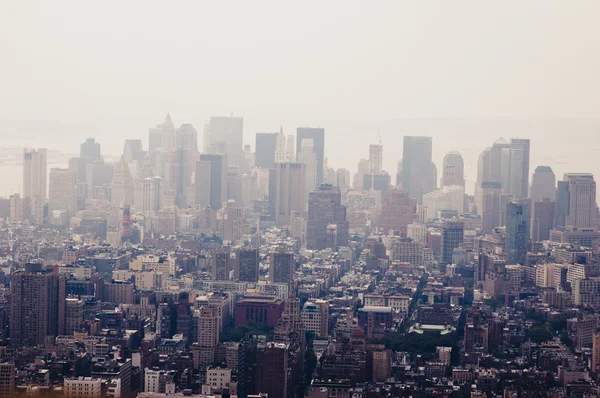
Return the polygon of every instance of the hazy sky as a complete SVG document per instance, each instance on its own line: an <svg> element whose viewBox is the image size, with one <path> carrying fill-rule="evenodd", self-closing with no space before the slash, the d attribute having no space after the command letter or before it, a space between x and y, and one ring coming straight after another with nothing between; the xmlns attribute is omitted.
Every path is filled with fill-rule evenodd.
<svg viewBox="0 0 600 398"><path fill-rule="evenodd" d="M402 118L421 118L596 118L600 97L600 2L596 1L305 1L212 1L105 1L96 3L76 1L0 1L0 119L57 121L85 126L108 148L120 148L124 137L147 138L147 128L159 124L170 111L176 124L191 122L201 132L203 122L213 115L237 114L245 117L245 136L252 145L255 131L276 131L281 124L288 133L300 125L326 127L326 150L333 166L354 168L359 156L367 157L369 142L376 142L378 130L384 139L386 168L394 175L402 134L414 134ZM473 151L464 154L472 175L482 143L468 141L479 136L472 132L462 137L459 128L445 134L443 120L428 135L434 136L435 158L439 168L444 151L462 148ZM532 145L532 159L544 144L560 148L559 139L545 140L542 127ZM504 136L528 136L526 129L505 131ZM490 145L498 133L485 130L480 133ZM443 144L435 139L442 134L450 135ZM588 139L599 141L593 127ZM335 144L345 151L331 151Z"/></svg>

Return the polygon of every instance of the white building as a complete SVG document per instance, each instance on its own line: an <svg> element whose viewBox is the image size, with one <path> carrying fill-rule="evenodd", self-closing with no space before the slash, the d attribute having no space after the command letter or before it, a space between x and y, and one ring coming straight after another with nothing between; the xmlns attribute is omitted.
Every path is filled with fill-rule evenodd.
<svg viewBox="0 0 600 398"><path fill-rule="evenodd" d="M329 309L328 302L324 300L309 300L304 305L301 312L301 318L305 331L312 331L318 337L328 337Z"/></svg>
<svg viewBox="0 0 600 398"><path fill-rule="evenodd" d="M452 210L457 212L461 215L464 211L464 186L451 185L453 186L446 186L423 195L423 206L427 208L427 220L435 219L439 217L439 212L443 210Z"/></svg>
<svg viewBox="0 0 600 398"><path fill-rule="evenodd" d="M84 377L80 377L78 378L66 378L63 385L64 389L64 394L66 397L87 398L101 398L101 391L102 381L100 378Z"/></svg>

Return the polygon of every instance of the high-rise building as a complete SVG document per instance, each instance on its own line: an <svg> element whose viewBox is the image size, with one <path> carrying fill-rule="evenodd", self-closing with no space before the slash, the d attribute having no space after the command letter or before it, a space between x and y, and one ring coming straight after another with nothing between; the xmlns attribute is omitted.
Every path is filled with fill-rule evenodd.
<svg viewBox="0 0 600 398"><path fill-rule="evenodd" d="M329 333L329 304L327 300L319 300L309 299L302 308L301 315L302 323L305 331L313 332L316 337L328 337Z"/></svg>
<svg viewBox="0 0 600 398"><path fill-rule="evenodd" d="M444 156L443 166L441 182L441 187L456 185L460 186L465 187L464 170L464 163L462 155L458 152L454 151L451 151Z"/></svg>
<svg viewBox="0 0 600 398"><path fill-rule="evenodd" d="M591 367L591 371L597 374L598 372L598 368L600 365L600 332L596 332L593 333L592 342L592 354Z"/></svg>
<svg viewBox="0 0 600 398"><path fill-rule="evenodd" d="M133 162L138 162L138 164L142 162L145 155L143 148L142 140L138 139L126 139L124 143L123 155L122 155L125 159L126 163Z"/></svg>
<svg viewBox="0 0 600 398"><path fill-rule="evenodd" d="M507 257L508 264L519 264L524 265L529 245L531 216L530 209L530 204L528 200L518 200L507 203L506 220L505 251Z"/></svg>
<svg viewBox="0 0 600 398"><path fill-rule="evenodd" d="M2 362L0 365L0 398L9 398L15 396L15 364L12 362Z"/></svg>
<svg viewBox="0 0 600 398"><path fill-rule="evenodd" d="M347 191L351 186L350 173L350 171L346 169L341 168L336 171L336 184L339 189L343 192Z"/></svg>
<svg viewBox="0 0 600 398"><path fill-rule="evenodd" d="M273 218L277 226L287 226L291 225L293 216L304 214L306 208L307 198L307 194L305 190L306 182L305 178L306 166L304 163L292 162L276 163L275 168L270 176L269 200Z"/></svg>
<svg viewBox="0 0 600 398"><path fill-rule="evenodd" d="M554 219L555 202L547 198L542 199L544 200L534 201L531 202L532 207L531 212L532 217L530 226L531 228L531 238L532 242L538 242L550 239L550 231L553 227Z"/></svg>
<svg viewBox="0 0 600 398"><path fill-rule="evenodd" d="M80 157L83 158L88 159L92 161L97 161L102 159L101 152L101 147L100 143L96 142L94 138L87 138L85 142L80 145Z"/></svg>
<svg viewBox="0 0 600 398"><path fill-rule="evenodd" d="M556 196L556 178L550 166L538 166L534 172L532 179L530 197L533 201L541 201L546 198L554 201Z"/></svg>
<svg viewBox="0 0 600 398"><path fill-rule="evenodd" d="M486 234L490 234L495 227L502 226L500 217L501 213L500 202L500 196L502 191L500 182L483 182L476 188L475 197L475 201L477 210L477 214L481 217L482 223L482 233Z"/></svg>
<svg viewBox="0 0 600 398"><path fill-rule="evenodd" d="M370 190L377 191L381 193L381 197L384 198L388 195L391 183L391 176L387 172L383 171L383 172L377 174L371 173L364 174L363 179L363 183L362 190Z"/></svg>
<svg viewBox="0 0 600 398"><path fill-rule="evenodd" d="M316 188L317 168L316 154L314 150L314 145L312 139L303 139L301 143L301 148L297 156L298 162L305 164L305 191L307 196L311 192Z"/></svg>
<svg viewBox="0 0 600 398"><path fill-rule="evenodd" d="M379 226L385 235L389 234L392 229L395 235L406 236L407 232L407 226L415 221L416 209L417 204L415 199L410 197L407 192L399 189L392 189L382 202L381 213L379 219Z"/></svg>
<svg viewBox="0 0 600 398"><path fill-rule="evenodd" d="M76 215L77 209L76 174L74 170L68 169L52 168L50 174L50 185L48 206L48 210L50 214L54 211L59 210L66 210L69 218Z"/></svg>
<svg viewBox="0 0 600 398"><path fill-rule="evenodd" d="M23 176L23 190L22 194L24 199L30 199L31 212L34 222L38 224L42 223L43 219L43 208L46 202L47 194L47 151L44 147L37 150L24 149Z"/></svg>
<svg viewBox="0 0 600 398"><path fill-rule="evenodd" d="M270 254L270 267L269 271L270 281L274 283L289 283L293 280L293 276L295 271L295 261L293 252L286 251L284 247L280 247Z"/></svg>
<svg viewBox="0 0 600 398"><path fill-rule="evenodd" d="M116 206L121 207L131 205L133 204L133 200L134 188L132 175L126 162L124 156L122 156L119 162L116 164L113 176L111 195L111 202Z"/></svg>
<svg viewBox="0 0 600 398"><path fill-rule="evenodd" d="M287 136L283 132L283 128L281 127L276 140L275 163L284 163L290 161L290 158L288 153L287 142Z"/></svg>
<svg viewBox="0 0 600 398"><path fill-rule="evenodd" d="M240 167L236 166L229 166L227 172L227 200L234 200L239 207L244 207L243 186L243 178Z"/></svg>
<svg viewBox="0 0 600 398"><path fill-rule="evenodd" d="M290 396L288 389L288 382L293 378L288 373L288 366L289 348L288 344L269 342L267 343L259 343L257 350L257 363L256 386L256 391L263 393L268 394L268 397L278 397L282 398Z"/></svg>
<svg viewBox="0 0 600 398"><path fill-rule="evenodd" d="M238 206L234 200L228 200L225 205L223 212L223 217L222 221L223 225L223 240L231 242L236 242L242 237L243 227L243 209L239 206Z"/></svg>
<svg viewBox="0 0 600 398"><path fill-rule="evenodd" d="M322 128L316 128L301 127L297 128L296 141L296 153L297 157L301 149L301 144L303 139L312 139L313 141L314 152L316 156L316 160L317 164L316 169L316 180L317 186L324 182L324 171L325 165L324 161L325 157L325 130Z"/></svg>
<svg viewBox="0 0 600 398"><path fill-rule="evenodd" d="M194 340L195 344L191 347L195 368L203 365L207 365L215 361L215 349L219 342L219 336L222 324L221 313L220 309L215 306L201 306L194 314L195 328L193 328L196 333Z"/></svg>
<svg viewBox="0 0 600 398"><path fill-rule="evenodd" d="M14 272L11 276L10 337L13 347L44 345L48 337L54 337L64 333L65 321L65 278L55 274L48 270L44 270L41 264L27 264L24 270Z"/></svg>
<svg viewBox="0 0 600 398"><path fill-rule="evenodd" d="M243 134L243 117L211 117L209 122L206 126L205 131L205 144L204 151L208 153L217 154L223 154L227 155L225 166L231 166L236 165L240 167L244 167Z"/></svg>
<svg viewBox="0 0 600 398"><path fill-rule="evenodd" d="M239 259L239 280L246 282L252 282L256 283L259 279L259 271L260 257L258 249L247 247L243 247L238 250L237 255Z"/></svg>
<svg viewBox="0 0 600 398"><path fill-rule="evenodd" d="M9 218L11 222L23 222L31 216L30 198L22 198L17 192L9 197Z"/></svg>
<svg viewBox="0 0 600 398"><path fill-rule="evenodd" d="M154 157L161 149L167 152L176 148L176 142L175 129L170 114L167 114L165 121L154 128L149 128L149 153L150 157Z"/></svg>
<svg viewBox="0 0 600 398"><path fill-rule="evenodd" d="M65 335L72 335L76 332L78 332L84 319L84 302L76 297L68 297L65 301Z"/></svg>
<svg viewBox="0 0 600 398"><path fill-rule="evenodd" d="M464 187L459 185L447 185L442 188L432 191L423 195L422 202L423 206L427 208L427 219L433 219L438 218L440 213L443 211L449 210L455 212L459 215L464 212L464 198L465 196Z"/></svg>
<svg viewBox="0 0 600 398"><path fill-rule="evenodd" d="M441 264L444 266L452 263L452 254L455 249L462 245L464 238L464 220L453 219L451 220L446 220L442 226L441 231Z"/></svg>
<svg viewBox="0 0 600 398"><path fill-rule="evenodd" d="M227 248L213 252L211 255L212 280L228 280L237 279L239 276L239 264L237 254L230 252Z"/></svg>
<svg viewBox="0 0 600 398"><path fill-rule="evenodd" d="M493 179L491 177L492 152L492 148L486 148L480 155L478 161L477 175L476 188L480 187L483 182L493 182Z"/></svg>
<svg viewBox="0 0 600 398"><path fill-rule="evenodd" d="M329 185L322 185L315 191L310 193L309 198L307 226L307 248L310 250L321 250L328 247L328 228L332 225L336 226L336 232L337 236L336 241L337 246L347 246L348 242L349 224L346 218L346 206L341 204L341 194L339 190Z"/></svg>
<svg viewBox="0 0 600 398"><path fill-rule="evenodd" d="M270 169L274 168L275 160L275 150L276 152L278 133L256 133L255 160L255 167L260 168L265 168Z"/></svg>
<svg viewBox="0 0 600 398"><path fill-rule="evenodd" d="M206 176L199 176L198 171L206 172L207 166L201 161L206 161L210 162L209 174L210 178L209 184L209 203L212 208L216 210L221 208L227 196L227 155L209 154L200 154L201 168L199 171L197 165L196 176L196 194L205 186L206 180Z"/></svg>
<svg viewBox="0 0 600 398"><path fill-rule="evenodd" d="M530 139L524 139L512 138L510 142L510 190L506 193L510 193L513 197L523 199L528 198L529 184L529 169L530 147Z"/></svg>
<svg viewBox="0 0 600 398"><path fill-rule="evenodd" d="M555 214L554 227L564 227L566 222L566 217L569 213L570 200L569 183L568 181L558 181L557 186L556 200L555 209Z"/></svg>
<svg viewBox="0 0 600 398"><path fill-rule="evenodd" d="M370 172L373 174L378 174L382 172L383 160L383 146L380 144L371 144L369 150L369 154Z"/></svg>
<svg viewBox="0 0 600 398"><path fill-rule="evenodd" d="M574 173L568 173L564 175L564 181L568 182L569 198L568 214L565 217L565 226L575 228L597 228L597 222L596 184L592 174Z"/></svg>
<svg viewBox="0 0 600 398"><path fill-rule="evenodd" d="M430 192L435 188L435 179L432 158L432 137L404 136L402 167L402 189L408 192L410 196L415 198L421 204L423 194Z"/></svg>

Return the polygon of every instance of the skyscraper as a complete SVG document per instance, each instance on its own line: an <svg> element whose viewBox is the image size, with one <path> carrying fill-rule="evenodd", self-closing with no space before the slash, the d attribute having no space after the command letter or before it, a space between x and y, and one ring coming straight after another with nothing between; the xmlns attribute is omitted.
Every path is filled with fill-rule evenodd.
<svg viewBox="0 0 600 398"><path fill-rule="evenodd" d="M233 200L228 200L225 205L225 207L223 210L223 234L222 236L224 240L235 243L237 241L242 238L243 222L243 211L241 207Z"/></svg>
<svg viewBox="0 0 600 398"><path fill-rule="evenodd" d="M332 225L336 226L336 231L337 235L336 242L337 246L346 246L348 243L348 236L349 224L346 218L346 206L341 205L341 194L339 190L331 186L322 184L316 191L310 193L309 198L307 226L307 248L310 250L321 250L329 247L328 228Z"/></svg>
<svg viewBox="0 0 600 398"><path fill-rule="evenodd" d="M210 206L216 210L220 209L227 197L227 165L228 163L226 155L210 154L200 154L200 161L206 161L210 162L210 181L209 185L210 189ZM201 185L205 178L196 174L196 179L200 178ZM199 187L196 185L196 192L198 192ZM200 164L205 168L206 164Z"/></svg>
<svg viewBox="0 0 600 398"><path fill-rule="evenodd" d="M303 139L301 145L300 153L299 151L297 158L299 163L303 163L306 165L305 178L305 189L306 195L311 192L316 188L316 180L317 164L313 141L312 139Z"/></svg>
<svg viewBox="0 0 600 398"><path fill-rule="evenodd" d="M259 262L260 264L259 250L255 248L247 247L243 247L238 250L237 255L239 259L239 281L252 282L256 283L259 279Z"/></svg>
<svg viewBox="0 0 600 398"><path fill-rule="evenodd" d="M211 160L200 160L196 162L195 181L195 204L200 205L203 207L210 206L211 204Z"/></svg>
<svg viewBox="0 0 600 398"><path fill-rule="evenodd" d="M464 239L464 220L453 219L451 220L446 220L443 225L441 231L441 265L444 266L452 263L452 252L462 244ZM444 273L445 269L443 269Z"/></svg>
<svg viewBox="0 0 600 398"><path fill-rule="evenodd" d="M492 161L491 148L486 148L480 155L478 161L477 175L476 188L480 187L483 182L492 182L493 180L491 177L491 165Z"/></svg>
<svg viewBox="0 0 600 398"><path fill-rule="evenodd" d="M545 197L543 200L535 201L532 200L531 205L532 205L531 214L532 215L530 227L531 231L531 238L532 242L537 242L547 240L550 238L550 231L553 227L554 222L555 208L555 202Z"/></svg>
<svg viewBox="0 0 600 398"><path fill-rule="evenodd" d="M464 162L461 154L455 151L451 151L444 157L442 174L441 183L441 187L456 185L464 187L465 186L464 171Z"/></svg>
<svg viewBox="0 0 600 398"><path fill-rule="evenodd" d="M72 217L76 215L77 209L76 174L73 169L68 169L52 168L50 174L50 185L48 207L49 214L56 210L66 210L68 213L68 217Z"/></svg>
<svg viewBox="0 0 600 398"><path fill-rule="evenodd" d="M372 174L378 174L382 172L383 156L383 146L380 144L371 144L369 150L369 159L371 171Z"/></svg>
<svg viewBox="0 0 600 398"><path fill-rule="evenodd" d="M432 137L408 136L404 136L402 167L402 189L408 192L410 196L416 199L418 203L421 203L423 194L430 192L434 189L434 171L432 165Z"/></svg>
<svg viewBox="0 0 600 398"><path fill-rule="evenodd" d="M30 199L31 212L33 220L38 224L42 222L43 216L43 208L46 202L47 192L47 151L44 147L37 150L24 149L23 178L23 188L22 197L25 199Z"/></svg>
<svg viewBox="0 0 600 398"><path fill-rule="evenodd" d="M265 168L270 169L274 168L275 160L275 154L277 143L278 133L258 133L256 134L255 157L255 167L260 168Z"/></svg>
<svg viewBox="0 0 600 398"><path fill-rule="evenodd" d="M306 208L307 198L307 194L305 188L305 175L306 167L304 163L292 162L276 163L275 167L270 176L271 183L270 184L269 197L270 205L276 225L280 226L291 225L292 215L297 215L304 214Z"/></svg>
<svg viewBox="0 0 600 398"><path fill-rule="evenodd" d="M556 178L550 166L538 166L535 171L532 178L530 197L533 201L541 201L546 198L550 199L554 202L556 195Z"/></svg>
<svg viewBox="0 0 600 398"><path fill-rule="evenodd" d="M524 139L512 138L510 144L510 186L509 193L516 198L528 198L529 182L529 169L530 147L530 139Z"/></svg>
<svg viewBox="0 0 600 398"><path fill-rule="evenodd" d="M96 161L101 160L102 156L101 155L101 147L100 143L97 143L94 138L87 138L85 142L80 145L80 157L83 158L88 159L92 161Z"/></svg>
<svg viewBox="0 0 600 398"><path fill-rule="evenodd" d="M324 147L325 141L325 130L322 128L316 128L300 127L297 128L296 141L296 153L297 157L301 149L301 144L303 139L312 139L317 162L316 175L317 186L324 182L324 165L325 151Z"/></svg>
<svg viewBox="0 0 600 398"><path fill-rule="evenodd" d="M134 161L141 163L143 160L145 153L143 150L142 140L138 139L126 139L124 143L123 156L127 163Z"/></svg>
<svg viewBox="0 0 600 398"><path fill-rule="evenodd" d="M276 283L289 283L293 280L293 276L295 271L295 266L294 253L285 250L284 246L278 248L270 254L270 262L269 277L271 282Z"/></svg>
<svg viewBox="0 0 600 398"><path fill-rule="evenodd" d="M502 191L500 182L482 182L480 186L476 188L475 197L475 201L477 209L477 214L481 217L482 223L482 233L486 234L490 234L495 227L502 226L501 220L500 197Z"/></svg>
<svg viewBox="0 0 600 398"><path fill-rule="evenodd" d="M113 176L112 185L111 202L116 206L120 207L134 204L133 203L133 179L132 177L124 156L123 155L115 167Z"/></svg>
<svg viewBox="0 0 600 398"><path fill-rule="evenodd" d="M565 227L566 217L569 213L569 203L570 199L569 186L569 181L557 181L557 188L555 210L555 214L554 227Z"/></svg>
<svg viewBox="0 0 600 398"><path fill-rule="evenodd" d="M564 179L568 184L569 198L568 213L565 217L565 226L575 228L597 228L597 222L596 184L592 174L580 173L568 173L564 175Z"/></svg>
<svg viewBox="0 0 600 398"><path fill-rule="evenodd" d="M287 142L287 136L283 132L283 128L281 127L276 140L275 163L284 163L290 161L290 158L288 153Z"/></svg>
<svg viewBox="0 0 600 398"><path fill-rule="evenodd" d="M211 117L210 122L206 125L205 136L205 152L216 154L223 154L227 155L227 162L226 166L231 166L236 165L240 167L244 167L243 134L243 117Z"/></svg>
<svg viewBox="0 0 600 398"><path fill-rule="evenodd" d="M46 343L46 337L54 337L60 334L64 334L65 318L65 279L61 276L54 274L48 270L44 270L41 264L27 264L24 270L14 272L11 277L10 335L12 344L17 347L42 345Z"/></svg>
<svg viewBox="0 0 600 398"><path fill-rule="evenodd" d="M524 265L529 245L530 235L530 225L531 219L530 208L530 204L528 200L518 200L507 203L506 220L505 251L507 258L508 264L519 264Z"/></svg>
<svg viewBox="0 0 600 398"><path fill-rule="evenodd" d="M415 199L408 196L408 192L398 189L392 189L382 202L382 210L379 219L379 227L385 235L389 234L392 229L395 234L405 237L407 233L407 226L415 221L417 203Z"/></svg>

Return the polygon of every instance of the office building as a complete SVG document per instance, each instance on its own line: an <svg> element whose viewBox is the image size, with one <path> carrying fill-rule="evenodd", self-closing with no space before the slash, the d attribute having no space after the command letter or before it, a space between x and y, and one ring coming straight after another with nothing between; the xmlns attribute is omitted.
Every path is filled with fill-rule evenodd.
<svg viewBox="0 0 600 398"><path fill-rule="evenodd" d="M462 155L458 152L452 151L445 155L443 162L443 165L441 181L441 187L451 186L455 185L465 187L464 168L464 163Z"/></svg>
<svg viewBox="0 0 600 398"><path fill-rule="evenodd" d="M500 198L502 191L500 182L483 182L476 188L475 197L475 201L477 210L477 214L481 217L482 223L482 233L486 234L490 234L495 227L502 226L501 217Z"/></svg>
<svg viewBox="0 0 600 398"><path fill-rule="evenodd" d="M64 334L65 318L65 278L42 268L42 264L27 264L24 270L14 272L11 276L10 334L12 345L16 347L42 345L46 343L46 338Z"/></svg>
<svg viewBox="0 0 600 398"><path fill-rule="evenodd" d="M311 299L306 302L302 308L301 315L301 319L305 331L313 332L316 337L322 337L327 338L329 334L329 308L328 301L324 300L317 300Z"/></svg>
<svg viewBox="0 0 600 398"><path fill-rule="evenodd" d="M47 193L47 151L44 147L37 150L24 149L23 168L23 185L22 198L30 200L31 214L33 219L36 224L41 224L43 221L43 208L46 203Z"/></svg>
<svg viewBox="0 0 600 398"><path fill-rule="evenodd" d="M294 216L304 214L306 207L307 194L305 189L306 185L305 175L306 169L306 164L295 162L287 162L285 163L276 163L275 168L271 174L270 178L269 197L269 202L274 220L277 226L290 226Z"/></svg>
<svg viewBox="0 0 600 398"><path fill-rule="evenodd" d="M399 189L392 189L389 193L383 200L378 224L383 233L387 236L392 230L395 235L406 236L407 232L407 226L415 221L417 203L415 199L410 197L407 192Z"/></svg>
<svg viewBox="0 0 600 398"><path fill-rule="evenodd" d="M422 266L424 258L423 255L424 249L424 245L422 242L414 241L408 238L403 238L401 239L395 239L392 244L390 250L390 257L392 261L396 261L408 263L415 266Z"/></svg>
<svg viewBox="0 0 600 398"><path fill-rule="evenodd" d="M68 217L72 217L76 215L77 209L76 176L75 171L71 169L66 169L52 168L50 174L50 185L48 205L49 214L58 210L63 210L67 211Z"/></svg>
<svg viewBox="0 0 600 398"><path fill-rule="evenodd" d="M535 170L532 177L530 197L533 201L541 201L544 199L549 199L554 201L556 197L556 180L555 175L550 166L538 166Z"/></svg>
<svg viewBox="0 0 600 398"><path fill-rule="evenodd" d="M506 226L505 245L504 252L506 252L508 264L519 264L524 265L529 246L531 214L530 211L530 204L528 200L522 200L518 201L512 201L507 204L506 219Z"/></svg>
<svg viewBox="0 0 600 398"><path fill-rule="evenodd" d="M143 147L142 140L138 139L125 139L123 152L123 156L126 163L135 162L139 165L143 162L146 153L143 151Z"/></svg>
<svg viewBox="0 0 600 398"><path fill-rule="evenodd" d="M569 197L568 214L565 215L565 226L575 228L597 228L597 221L596 184L592 174L568 173L564 175L564 179L568 184Z"/></svg>
<svg viewBox="0 0 600 398"><path fill-rule="evenodd" d="M222 323L221 312L218 307L210 306L203 306L194 312L193 318L195 325L193 329L196 333L193 339L194 343L191 348L194 364L196 368L214 363L215 359L215 350L219 342L219 335L221 331Z"/></svg>
<svg viewBox="0 0 600 398"><path fill-rule="evenodd" d="M486 151L481 155L479 164L480 168L478 175L479 183L488 182L499 182L504 193L512 195L516 199L527 198L529 189L529 165L530 143L529 139L523 139L513 138L508 142L501 138L493 144L489 152L489 156Z"/></svg>
<svg viewBox="0 0 600 398"><path fill-rule="evenodd" d="M431 220L437 218L441 218L439 214L443 211L452 211L459 215L464 212L464 200L465 196L464 187L459 185L450 185L430 192L423 195L422 200L422 205L427 208L427 220Z"/></svg>
<svg viewBox="0 0 600 398"><path fill-rule="evenodd" d="M343 192L347 191L351 186L350 171L346 169L341 168L336 171L336 183L338 188Z"/></svg>
<svg viewBox="0 0 600 398"><path fill-rule="evenodd" d="M72 335L76 332L78 332L84 319L84 302L78 298L72 297L68 297L65 301L65 335Z"/></svg>
<svg viewBox="0 0 600 398"><path fill-rule="evenodd" d="M246 282L252 282L256 283L259 279L259 265L260 263L259 250L254 248L247 247L243 247L238 250L237 255L239 259L239 280Z"/></svg>
<svg viewBox="0 0 600 398"><path fill-rule="evenodd" d="M241 325L245 325L251 322L254 322L267 325L273 327L277 325L285 306L285 303L283 299L270 295L258 296L260 295L249 295L235 303L234 322L236 326Z"/></svg>
<svg viewBox="0 0 600 398"><path fill-rule="evenodd" d="M301 143L301 147L297 157L298 163L305 163L305 190L307 197L310 192L314 191L316 187L317 169L316 152L315 154L313 140L311 139L303 139Z"/></svg>
<svg viewBox="0 0 600 398"><path fill-rule="evenodd" d="M277 143L278 133L256 133L255 150L255 167L259 168L263 168L270 169L274 168L275 162L275 154Z"/></svg>
<svg viewBox="0 0 600 398"><path fill-rule="evenodd" d="M315 191L310 193L309 200L307 226L307 248L310 250L321 250L328 247L328 229L331 225L336 227L336 247L331 248L335 250L339 247L348 245L348 238L349 224L346 218L346 206L341 205L341 194L339 190L329 185L322 185Z"/></svg>
<svg viewBox="0 0 600 398"><path fill-rule="evenodd" d="M205 139L204 152L214 154L225 154L227 162L224 165L225 169L228 166L235 166L244 167L243 134L243 117L211 117L209 122L205 127Z"/></svg>
<svg viewBox="0 0 600 398"><path fill-rule="evenodd" d="M383 145L379 144L371 144L369 148L369 152L370 174L379 174L383 171L382 167L383 163Z"/></svg>
<svg viewBox="0 0 600 398"><path fill-rule="evenodd" d="M384 198L388 195L390 189L391 181L391 176L387 172L383 171L383 172L376 174L372 173L364 174L363 177L363 183L362 190L371 190L380 192L381 197Z"/></svg>
<svg viewBox="0 0 600 398"><path fill-rule="evenodd" d="M432 191L436 187L435 179L436 179L432 161L432 137L404 136L402 167L402 189L408 192L410 196L416 199L418 203L422 203L422 198L424 194Z"/></svg>
<svg viewBox="0 0 600 398"><path fill-rule="evenodd" d="M15 396L15 364L11 362L2 362L0 365L0 398L10 398Z"/></svg>
<svg viewBox="0 0 600 398"><path fill-rule="evenodd" d="M215 210L220 209L227 198L227 156L218 154L201 154L196 170L196 201L198 204L198 194L202 198L206 198L206 194L202 195L203 187L206 187L207 178L206 174L201 174L209 171L208 177L209 197L209 205ZM206 162L210 162L209 167ZM206 199L200 199L201 201Z"/></svg>
<svg viewBox="0 0 600 398"><path fill-rule="evenodd" d="M31 202L30 198L23 198L17 193L9 196L9 220L12 222L23 222L30 219L31 215Z"/></svg>
<svg viewBox="0 0 600 398"><path fill-rule="evenodd" d="M557 184L556 202L555 207L555 212L554 227L565 227L566 223L566 217L569 213L569 204L570 200L569 183L568 181L558 181Z"/></svg>
<svg viewBox="0 0 600 398"><path fill-rule="evenodd" d="M598 368L600 365L600 332L597 331L593 333L592 342L592 352L591 367L591 371L595 373L596 374L598 374Z"/></svg>
<svg viewBox="0 0 600 398"><path fill-rule="evenodd" d="M452 263L452 254L454 250L463 244L464 236L464 220L452 219L454 220L446 220L442 226L441 231L441 264L444 266Z"/></svg>
<svg viewBox="0 0 600 398"><path fill-rule="evenodd" d="M239 206L238 206L234 200L228 200L225 205L223 212L222 222L223 226L223 231L222 238L226 241L235 243L242 238L243 226L244 219L243 214L243 209Z"/></svg>
<svg viewBox="0 0 600 398"><path fill-rule="evenodd" d="M269 281L276 283L288 283L292 282L295 269L295 264L294 253L286 251L283 246L270 254Z"/></svg>
<svg viewBox="0 0 600 398"><path fill-rule="evenodd" d="M530 146L530 139L524 139L512 138L510 142L510 188L508 192L516 198L523 199L528 198L529 188L529 168Z"/></svg>
<svg viewBox="0 0 600 398"><path fill-rule="evenodd" d="M229 280L236 279L239 275L239 263L236 254L231 252L226 248L213 252L211 256L212 280Z"/></svg>
<svg viewBox="0 0 600 398"><path fill-rule="evenodd" d="M532 217L530 227L531 225L531 238L532 242L538 242L550 239L550 232L553 227L555 212L554 213L555 206L555 202L547 198L537 201L531 201L531 215Z"/></svg>
<svg viewBox="0 0 600 398"><path fill-rule="evenodd" d="M93 161L91 162L97 161L102 159L101 152L101 147L100 143L96 142L94 138L87 138L86 141L80 144L80 157L86 159Z"/></svg>
<svg viewBox="0 0 600 398"><path fill-rule="evenodd" d="M283 398L291 396L290 391L288 391L288 384L292 378L288 373L289 345L282 343L267 342L269 343L259 343L257 350L257 370L255 384L256 382L256 391L266 394L268 397Z"/></svg>
<svg viewBox="0 0 600 398"><path fill-rule="evenodd" d="M64 395L69 398L102 398L102 379L89 377L78 377L76 378L65 378L63 383Z"/></svg>
<svg viewBox="0 0 600 398"><path fill-rule="evenodd" d="M325 130L322 128L316 128L301 127L297 128L296 141L296 155L297 157L302 148L301 144L303 139L312 139L313 143L314 152L316 156L316 182L317 186L324 182L325 136Z"/></svg>
<svg viewBox="0 0 600 398"><path fill-rule="evenodd" d="M111 202L116 206L120 207L133 205L133 201L134 187L132 175L123 155L115 167L113 176L111 194Z"/></svg>

